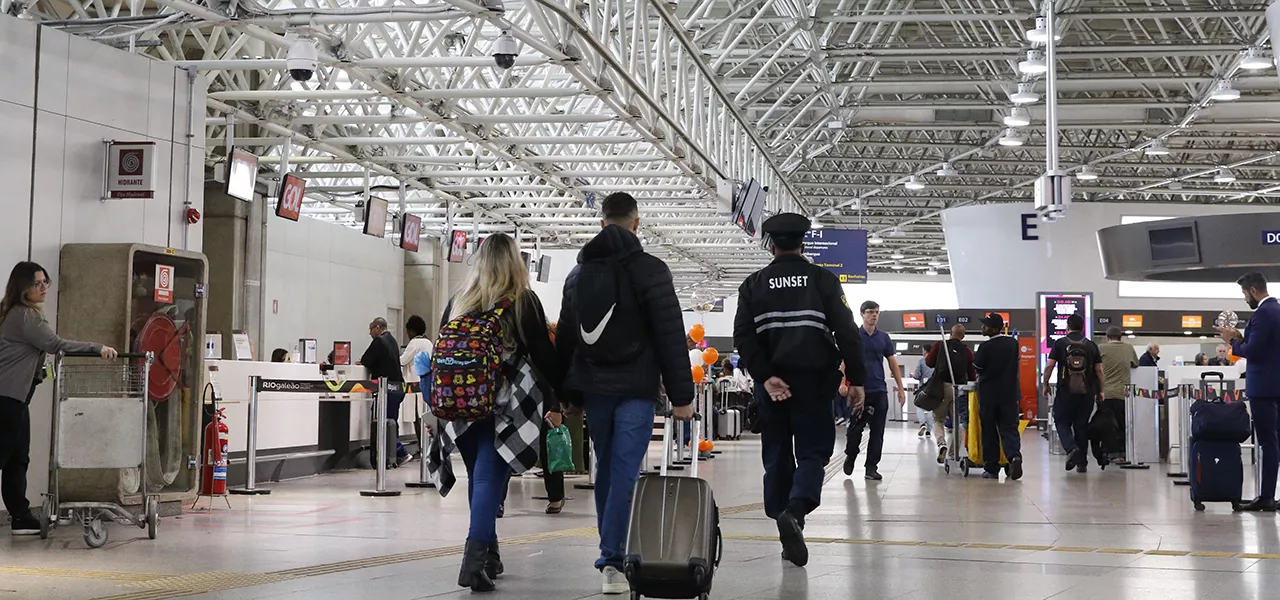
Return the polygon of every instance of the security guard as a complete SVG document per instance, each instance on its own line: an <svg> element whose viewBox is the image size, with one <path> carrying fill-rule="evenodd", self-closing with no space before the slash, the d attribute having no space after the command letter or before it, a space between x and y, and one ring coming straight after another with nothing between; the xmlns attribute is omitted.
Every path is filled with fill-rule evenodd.
<svg viewBox="0 0 1280 600"><path fill-rule="evenodd" d="M849 402L861 410L865 375L860 336L836 275L813 264L802 255L803 241L811 222L805 215L785 213L769 218L762 226L775 258L771 264L748 277L740 287L734 326L734 343L741 357L740 362L756 382L755 397L761 422L765 513L777 521L785 559L800 567L806 565L809 556L802 532L805 516L820 505L825 466L832 455L836 436L831 404L841 384L840 363L844 361L850 383Z"/></svg>

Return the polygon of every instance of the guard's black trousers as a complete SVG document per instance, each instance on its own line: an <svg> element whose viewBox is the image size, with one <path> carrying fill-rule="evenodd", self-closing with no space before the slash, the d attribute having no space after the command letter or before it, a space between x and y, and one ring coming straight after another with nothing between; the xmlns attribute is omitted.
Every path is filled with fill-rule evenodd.
<svg viewBox="0 0 1280 600"><path fill-rule="evenodd" d="M775 403L759 382L755 389L755 400L758 406L762 439L762 454L764 469L764 501L766 515L775 519L787 510L797 517L803 517L820 506L825 469L834 451L836 435L830 399L837 394L841 375L837 370L826 372L803 372L777 375L790 386L791 398Z"/></svg>

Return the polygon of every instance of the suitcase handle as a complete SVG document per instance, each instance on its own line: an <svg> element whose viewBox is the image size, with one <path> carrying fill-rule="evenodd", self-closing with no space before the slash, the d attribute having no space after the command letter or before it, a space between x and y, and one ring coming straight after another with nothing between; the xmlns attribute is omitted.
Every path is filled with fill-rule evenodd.
<svg viewBox="0 0 1280 600"><path fill-rule="evenodd" d="M1225 380L1224 372L1214 371L1205 371L1200 374L1200 378L1202 381L1210 377L1216 377L1220 380Z"/></svg>
<svg viewBox="0 0 1280 600"><path fill-rule="evenodd" d="M667 408L658 413L664 418L663 435L663 448L664 456L660 469L660 476L668 476L668 465L671 449L671 444L674 437L674 428L676 421L673 417L673 409ZM700 452L698 448L701 440L702 415L695 411L691 424L692 438L689 440L692 458L691 463L691 477L697 478L698 465Z"/></svg>

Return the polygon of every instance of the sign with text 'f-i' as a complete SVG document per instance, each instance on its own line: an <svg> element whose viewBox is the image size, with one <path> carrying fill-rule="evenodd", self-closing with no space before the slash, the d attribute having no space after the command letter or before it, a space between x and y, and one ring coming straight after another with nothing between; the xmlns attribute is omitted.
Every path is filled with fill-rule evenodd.
<svg viewBox="0 0 1280 600"><path fill-rule="evenodd" d="M156 264L154 301L158 303L173 303L174 275L174 267L170 265Z"/></svg>
<svg viewBox="0 0 1280 600"><path fill-rule="evenodd" d="M811 230L805 235L803 252L815 265L825 268L838 276L840 283L863 284L867 283L867 231L860 229L840 229L825 228Z"/></svg>

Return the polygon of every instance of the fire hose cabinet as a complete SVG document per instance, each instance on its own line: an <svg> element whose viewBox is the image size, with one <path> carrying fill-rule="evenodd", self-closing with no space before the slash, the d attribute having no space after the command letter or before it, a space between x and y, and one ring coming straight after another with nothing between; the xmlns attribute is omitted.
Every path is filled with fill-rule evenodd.
<svg viewBox="0 0 1280 600"><path fill-rule="evenodd" d="M67 244L61 250L58 280L57 331L64 338L105 343L123 352L154 353L147 383L148 436L145 455L147 480L143 482L139 468L74 470L59 476L59 489L63 501L109 501L124 505L139 504L143 487L162 502L190 502L195 498L200 478L194 459L199 453L204 367L203 341L206 324L208 262L202 253L138 244ZM111 437L117 433L103 430L95 434Z"/></svg>

